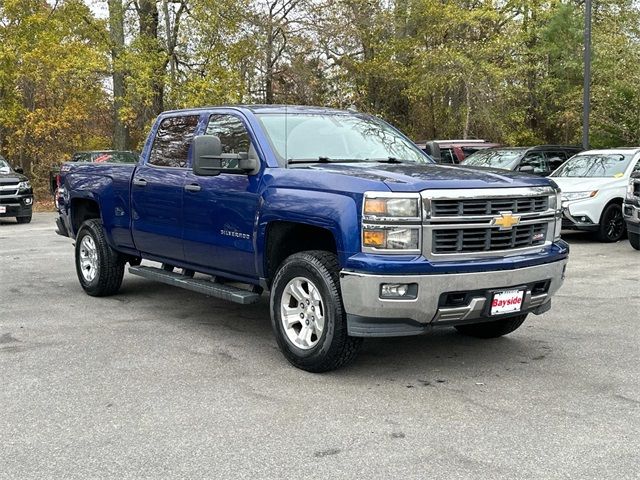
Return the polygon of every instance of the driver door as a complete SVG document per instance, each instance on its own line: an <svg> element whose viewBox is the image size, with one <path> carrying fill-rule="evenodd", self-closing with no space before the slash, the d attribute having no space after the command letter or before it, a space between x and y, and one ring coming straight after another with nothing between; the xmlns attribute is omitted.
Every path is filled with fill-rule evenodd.
<svg viewBox="0 0 640 480"><path fill-rule="evenodd" d="M255 218L259 200L258 187L260 175L222 173L216 176L196 176L190 168L186 174L183 195L183 240L185 260L191 264L252 277L256 275L254 234ZM257 154L246 126L242 118L234 113L214 113L209 117L205 134L219 136L223 153L233 153L248 152L250 156Z"/></svg>

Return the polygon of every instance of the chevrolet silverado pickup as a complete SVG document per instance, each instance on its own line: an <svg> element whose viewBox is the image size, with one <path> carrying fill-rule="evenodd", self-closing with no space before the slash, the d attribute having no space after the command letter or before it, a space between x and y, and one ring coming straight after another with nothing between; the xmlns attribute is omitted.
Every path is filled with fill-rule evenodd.
<svg viewBox="0 0 640 480"><path fill-rule="evenodd" d="M4 158L0 155L0 218L11 217L15 217L18 224L22 224L31 222L34 197L31 185L27 177L22 174L22 170L18 167L15 171Z"/></svg>
<svg viewBox="0 0 640 480"><path fill-rule="evenodd" d="M364 338L422 334L439 327L452 326L463 334L481 338L499 337L516 330L530 313L541 314L550 308L551 298L563 283L569 250L560 237L561 221L560 191L551 180L515 172L437 165L397 129L374 117L354 112L312 107L276 106L237 106L164 112L158 117L146 141L138 165L66 164L62 166L57 232L75 239L75 264L80 285L91 296L115 295L122 283L126 263L131 274L243 304L258 302L264 290L269 292L271 324L281 352L296 367L315 372L333 370L354 359Z"/></svg>

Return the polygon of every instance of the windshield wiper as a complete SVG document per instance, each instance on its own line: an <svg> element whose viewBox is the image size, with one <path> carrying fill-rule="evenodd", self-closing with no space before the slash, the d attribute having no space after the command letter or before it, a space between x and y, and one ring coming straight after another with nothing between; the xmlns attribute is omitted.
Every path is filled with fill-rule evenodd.
<svg viewBox="0 0 640 480"><path fill-rule="evenodd" d="M362 162L367 160L348 158L333 158L324 156L320 156L314 159L288 159L287 163L290 164L315 163L349 163Z"/></svg>
<svg viewBox="0 0 640 480"><path fill-rule="evenodd" d="M368 161L371 161L381 163L398 164L403 163L403 161L398 159L399 158L389 156L389 157L384 158L368 159Z"/></svg>

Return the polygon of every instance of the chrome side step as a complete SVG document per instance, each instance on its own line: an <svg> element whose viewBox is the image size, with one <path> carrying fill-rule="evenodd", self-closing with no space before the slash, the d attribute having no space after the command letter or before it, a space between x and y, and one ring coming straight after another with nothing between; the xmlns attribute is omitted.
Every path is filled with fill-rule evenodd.
<svg viewBox="0 0 640 480"><path fill-rule="evenodd" d="M230 301L241 304L249 304L256 303L260 298L260 294L238 288L228 285L213 282L207 279L198 279L165 270L165 269L146 266L130 266L128 270L131 274L139 276L170 285L182 288L217 298Z"/></svg>

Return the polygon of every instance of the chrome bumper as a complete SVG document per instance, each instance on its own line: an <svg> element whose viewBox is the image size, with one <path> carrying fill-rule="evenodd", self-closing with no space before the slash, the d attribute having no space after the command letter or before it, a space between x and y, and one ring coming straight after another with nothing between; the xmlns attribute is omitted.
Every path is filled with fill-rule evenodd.
<svg viewBox="0 0 640 480"><path fill-rule="evenodd" d="M624 202L623 207L623 216L625 220L637 223L640 222L640 207Z"/></svg>
<svg viewBox="0 0 640 480"><path fill-rule="evenodd" d="M523 312L543 313L548 308L551 296L562 286L567 259L561 261L519 269L472 273L396 276L387 276L347 271L341 271L341 289L345 310L350 318L350 334L361 336L385 336L406 335L422 333L410 327L404 334L404 328L394 329L393 322L408 324L414 323L418 329L443 324L465 323L475 319L483 319L489 321L496 318L486 316L491 290L531 285L538 282L549 281L547 292L535 295L527 287L522 307ZM416 283L418 287L417 298L410 300L384 299L380 298L381 283ZM439 307L441 295L455 292L474 292L466 305L451 307ZM362 326L367 323L366 319L371 319L374 326L370 331ZM374 333L375 325L383 326L386 333Z"/></svg>

